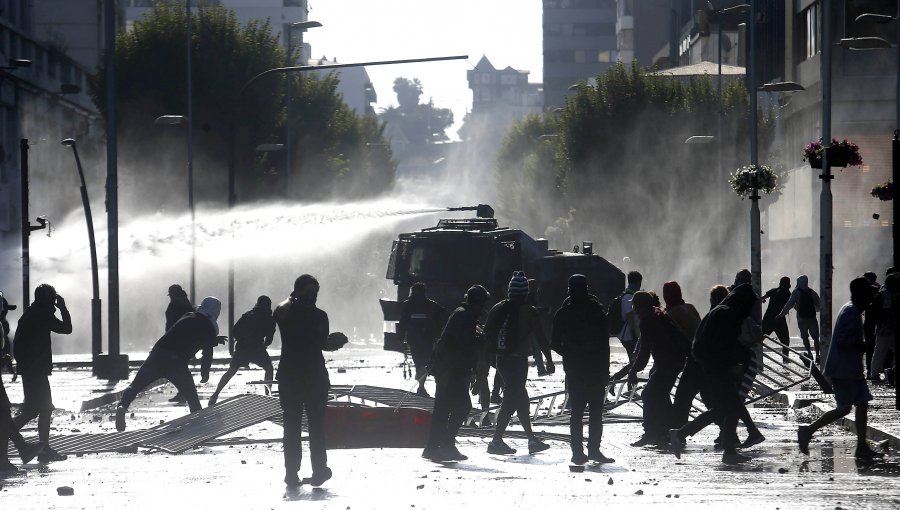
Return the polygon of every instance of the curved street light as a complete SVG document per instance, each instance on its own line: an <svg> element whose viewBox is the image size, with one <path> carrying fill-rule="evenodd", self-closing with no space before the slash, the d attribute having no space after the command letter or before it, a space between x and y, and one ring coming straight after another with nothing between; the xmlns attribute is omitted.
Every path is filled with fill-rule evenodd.
<svg viewBox="0 0 900 510"><path fill-rule="evenodd" d="M92 275L92 293L91 307L92 341L92 355L95 357L102 353L101 304L99 290L99 275L94 230L91 211L85 179L82 166L78 152L75 139L68 138L61 141L61 144L72 149L75 159L81 185L80 189L88 233Z"/></svg>

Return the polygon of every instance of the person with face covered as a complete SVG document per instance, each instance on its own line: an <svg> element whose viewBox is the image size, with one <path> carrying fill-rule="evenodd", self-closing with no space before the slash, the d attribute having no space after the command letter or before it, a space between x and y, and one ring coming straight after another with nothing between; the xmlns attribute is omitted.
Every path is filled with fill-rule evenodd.
<svg viewBox="0 0 900 510"><path fill-rule="evenodd" d="M536 335L546 358L545 367L548 375L552 375L555 371L549 343L545 337L538 312L535 308L527 303L529 284L523 271L515 271L511 279L508 288L508 298L499 302L490 310L485 326L485 336L491 349L496 353L496 365L503 381L504 398L497 415L493 437L487 448L488 454L511 455L516 451L504 442L502 438L513 413L517 414L519 422L528 438L528 448L530 455L545 450L550 446L538 439L532 431L530 419L530 404L526 386L529 359L533 351L531 335Z"/></svg>
<svg viewBox="0 0 900 510"><path fill-rule="evenodd" d="M22 378L24 401L21 412L13 421L13 426L17 431L37 416L38 423L39 444L42 450L38 457L41 462L65 460L65 456L58 453L49 446L49 439L51 419L54 408L49 380L52 369L51 333L68 334L72 332L71 317L64 300L51 285L41 284L34 291L35 302L27 307L18 322L14 344L14 354L17 364L17 370ZM54 315L57 308L60 312L61 320Z"/></svg>
<svg viewBox="0 0 900 510"><path fill-rule="evenodd" d="M202 408L188 364L197 352L205 348L211 348L224 343L225 339L219 339L217 319L221 309L221 303L217 298L209 296L203 299L196 312L190 312L183 316L157 341L132 381L123 392L122 397L116 409L116 429L123 432L126 427L125 416L130 405L138 393L158 379L166 379L174 385L180 394L185 397L192 413Z"/></svg>
<svg viewBox="0 0 900 510"><path fill-rule="evenodd" d="M295 279L293 290L289 297L275 308L274 317L279 329L282 343L281 358L276 375L284 421L283 450L285 470L285 483L289 486L296 486L306 482L318 487L332 477L332 470L328 467L325 439L325 413L330 381L322 350L336 350L330 343L332 337L341 336L346 343L346 337L340 333L329 334L329 321L327 313L316 306L317 298L320 288L317 279L307 273ZM298 475L302 459L301 432L301 421L304 410L307 418L312 477L301 481Z"/></svg>
<svg viewBox="0 0 900 510"><path fill-rule="evenodd" d="M746 462L750 458L737 453L738 444L736 430L737 420L747 412L739 392L738 381L753 353L740 342L743 320L750 316L758 299L750 284L744 283L736 286L721 303L709 312L699 325L692 345L692 355L701 367L705 380L705 387L709 388L710 409L680 428L669 430L670 446L678 458L683 450L685 438L695 434L714 421L719 424L723 453L722 461L728 464Z"/></svg>
<svg viewBox="0 0 900 510"><path fill-rule="evenodd" d="M408 345L415 366L416 378L419 382L417 394L421 396L429 396L424 386L427 375L426 368L430 361L435 341L438 337L444 324L445 310L437 303L427 297L425 283L417 282L410 288L410 297L402 303L400 318L397 327L397 333L399 338Z"/></svg>
<svg viewBox="0 0 900 510"><path fill-rule="evenodd" d="M570 440L572 451L572 463L583 464L590 460L602 463L610 463L615 461L599 452L602 434L602 415L609 376L610 351L606 312L596 296L589 294L585 275L575 274L568 279L568 295L554 315L551 342L552 349L562 356L571 411L570 420ZM590 408L587 453L583 449L583 417L586 406Z"/></svg>
<svg viewBox="0 0 900 510"><path fill-rule="evenodd" d="M431 372L436 382L435 399L428 439L421 457L435 461L452 461L467 460L467 456L458 451L455 444L457 432L468 415L471 408L471 399L469 395L469 385L480 355L484 348L483 339L478 333L478 319L489 298L488 292L481 285L474 285L466 291L463 303L452 312L440 336L434 346L434 351L431 361Z"/></svg>
<svg viewBox="0 0 900 510"><path fill-rule="evenodd" d="M798 445L801 452L808 456L810 441L815 432L827 425L847 415L855 407L855 425L857 433L857 447L855 452L856 458L872 458L880 455L871 450L866 440L868 402L873 398L866 382L863 364L866 349L862 314L873 298L873 290L871 284L864 278L856 278L850 282L851 300L844 304L837 315L823 373L832 381L837 408L828 411L809 425L800 425L798 429Z"/></svg>
<svg viewBox="0 0 900 510"><path fill-rule="evenodd" d="M814 358L816 365L820 364L820 351L819 328L816 316L820 309L820 299L817 293L809 287L807 275L802 275L797 278L796 287L790 296L787 302L778 314L775 319L784 318L792 309L796 309L797 317L797 323L808 357L804 362L808 365L810 359ZM814 356L811 350L810 336L814 343Z"/></svg>
<svg viewBox="0 0 900 510"><path fill-rule="evenodd" d="M677 378L683 369L690 349L690 341L678 328L665 311L654 305L654 297L648 292L640 291L634 294L633 308L641 324L641 337L635 359L628 372L628 381L633 384L637 382L637 374L645 368L652 355L654 368L650 371L649 379L641 395L643 404L643 435L631 445L636 447L664 443L668 440L668 431L673 423L674 411L670 394Z"/></svg>
<svg viewBox="0 0 900 510"><path fill-rule="evenodd" d="M274 370L271 359L266 349L272 343L276 327L271 308L271 300L267 295L259 296L253 309L243 314L234 327L234 336L236 341L231 362L227 371L223 375L208 402L208 406L213 406L217 401L219 394L239 369L253 363L264 369L264 376L266 381L272 381ZM268 383L265 387L266 393L271 392Z"/></svg>

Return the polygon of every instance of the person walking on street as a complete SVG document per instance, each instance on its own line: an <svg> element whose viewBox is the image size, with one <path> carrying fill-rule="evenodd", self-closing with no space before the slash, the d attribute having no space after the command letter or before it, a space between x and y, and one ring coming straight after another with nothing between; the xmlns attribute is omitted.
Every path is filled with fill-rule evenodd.
<svg viewBox="0 0 900 510"><path fill-rule="evenodd" d="M867 316L870 311L877 311L876 342L871 367L871 376L873 380L880 380L880 373L884 368L889 357L888 354L896 348L895 331L895 320L892 307L892 303L898 282L898 275L895 273L887 275L884 284L873 301L876 307L870 306L866 312ZM896 383L894 377L886 377L888 384Z"/></svg>
<svg viewBox="0 0 900 510"><path fill-rule="evenodd" d="M469 395L469 385L481 352L484 348L483 339L479 332L478 319L489 298L488 292L480 285L474 285L466 291L463 303L452 312L442 332L434 346L434 351L431 361L431 371L436 383L435 399L427 442L421 457L434 461L460 461L469 458L456 448L456 435L471 410L471 399Z"/></svg>
<svg viewBox="0 0 900 510"><path fill-rule="evenodd" d="M23 464L27 463L35 457L41 450L41 446L38 444L27 443L14 425L11 413L11 405L1 378L0 379L0 476L9 473L17 473L19 469L9 462L8 455L8 442L11 439L17 450Z"/></svg>
<svg viewBox="0 0 900 510"><path fill-rule="evenodd" d="M779 342L785 346L782 350L784 362L786 363L789 351L790 337L787 322L784 317L778 317L779 313L787 303L791 295L791 286L789 277L785 276L780 278L778 287L769 290L761 297L764 304L768 299L768 304L765 312L762 318L762 334L769 335L774 332Z"/></svg>
<svg viewBox="0 0 900 510"><path fill-rule="evenodd" d="M866 440L868 404L872 397L866 382L863 362L865 355L865 347L862 314L873 298L871 283L864 278L856 278L850 282L851 300L844 304L837 315L823 373L831 379L837 407L825 413L811 424L798 426L798 448L804 454L809 455L809 444L816 431L850 413L855 407L855 425L857 433L857 445L855 453L856 458L869 459L880 455L871 450Z"/></svg>
<svg viewBox="0 0 900 510"><path fill-rule="evenodd" d="M17 309L17 305L11 305L5 298L0 291L0 375L4 369L10 373L14 373L12 359L12 342L9 336L10 328L7 318L8 311Z"/></svg>
<svg viewBox="0 0 900 510"><path fill-rule="evenodd" d="M397 326L397 333L399 338L408 345L415 367L415 378L420 382L416 393L421 396L429 396L425 387L425 382L427 378L427 367L430 361L435 341L439 335L444 322L445 310L437 303L427 297L425 283L417 282L410 288L410 297L402 303L400 319Z"/></svg>
<svg viewBox="0 0 900 510"><path fill-rule="evenodd" d="M640 330L639 319L632 309L632 303L633 295L640 290L642 283L642 274L636 271L631 271L626 275L627 287L623 292L611 302L607 322L611 325L610 334L614 334L618 337L628 356L628 364L611 376L611 380L618 381L627 374L630 365L634 360L635 353L641 334ZM612 386L609 391L613 394L615 390Z"/></svg>
<svg viewBox="0 0 900 510"><path fill-rule="evenodd" d="M270 387L268 381L272 381L274 370L271 359L266 349L272 343L276 327L275 321L272 314L272 306L271 299L264 295L258 298L254 308L242 315L234 326L235 344L231 362L227 371L223 375L208 402L208 406L213 406L217 401L219 394L240 368L248 366L251 362L264 369L264 377L267 382L265 388L266 393L270 394Z"/></svg>
<svg viewBox="0 0 900 510"><path fill-rule="evenodd" d="M792 308L796 308L798 328L808 356L804 361L808 366L809 360L814 358L814 362L819 366L820 360L819 328L816 315L820 310L820 302L819 295L808 286L808 278L805 274L797 278L796 287L787 302L778 314L775 319L784 318ZM813 340L815 352L814 357L811 351L810 336Z"/></svg>
<svg viewBox="0 0 900 510"><path fill-rule="evenodd" d="M526 302L529 288L527 279L523 271L515 271L508 287L508 298L499 302L490 310L485 326L485 336L491 349L496 353L496 364L503 381L504 398L497 415L493 437L487 448L489 454L512 455L516 451L503 441L503 435L514 412L518 415L519 422L528 438L528 447L530 455L545 450L550 446L537 439L532 430L530 420L530 402L526 387L528 368L528 360L532 353L531 335L536 335L545 357L545 366L548 375L552 375L555 371L549 344L542 328L538 311Z"/></svg>
<svg viewBox="0 0 900 510"><path fill-rule="evenodd" d="M866 378L873 381L872 366L874 352L876 344L876 328L879 320L878 299L873 299L869 306L864 312L864 331L866 347ZM863 273L863 277L867 279L873 287L874 295L877 296L881 289L881 285L877 281L877 273L870 271Z"/></svg>
<svg viewBox="0 0 900 510"><path fill-rule="evenodd" d="M633 309L641 323L641 339L634 361L631 365L628 374L629 383L637 383L637 374L645 368L651 356L654 364L641 396L643 404L643 435L630 446L638 447L653 444L663 444L668 441L668 431L673 425L673 408L670 394L678 376L683 369L690 350L690 341L678 328L662 309L653 305L654 301L653 297L649 292L639 291L633 296Z"/></svg>
<svg viewBox="0 0 900 510"><path fill-rule="evenodd" d="M178 320L155 344L128 387L123 392L122 397L116 408L116 429L121 432L126 428L126 412L136 396L157 379L168 379L186 399L191 413L198 411L202 408L188 363L199 350L226 343L224 338L218 336L219 329L217 319L221 309L221 303L217 298L209 296L203 299L196 312L190 312Z"/></svg>
<svg viewBox="0 0 900 510"><path fill-rule="evenodd" d="M325 414L330 386L330 380L322 350L333 350L329 345L329 338L340 333L329 334L330 327L327 313L316 306L318 293L320 289L318 281L310 274L303 274L295 280L292 293L289 298L279 304L275 310L274 317L279 329L282 343L281 359L276 375L284 422L283 449L286 486L296 486L308 482L315 487L321 485L333 475L327 464L325 429ZM312 476L301 481L298 475L302 460L301 421L305 410L307 419Z"/></svg>
<svg viewBox="0 0 900 510"><path fill-rule="evenodd" d="M50 425L54 408L49 380L52 370L52 358L51 333L69 335L72 331L71 317L64 300L51 285L41 284L34 291L34 303L27 307L18 322L14 344L14 354L17 364L17 370L22 378L24 401L21 412L13 420L13 426L17 432L27 423L37 416L38 424L39 444L42 449L37 460L44 462L65 460L66 456L59 454L49 446ZM62 319L57 318L55 314L57 308Z"/></svg>
<svg viewBox="0 0 900 510"><path fill-rule="evenodd" d="M694 397L700 392L703 381L702 369L692 356L687 356L686 362L677 386L673 401L673 412L672 427L679 427L687 423ZM685 302L682 296L682 291L679 284L673 280L663 284L663 297L666 304L666 313L686 340L692 341L701 320L699 313L694 305Z"/></svg>
<svg viewBox="0 0 900 510"><path fill-rule="evenodd" d="M571 461L575 464L583 464L590 460L602 463L611 463L615 460L605 456L600 450L603 429L602 417L609 374L610 351L608 330L606 322L606 312L596 296L589 294L586 276L576 273L568 279L568 295L554 315L551 337L551 348L562 356L571 411L569 424L572 455ZM586 406L590 409L588 433L587 454L583 450L583 417Z"/></svg>
<svg viewBox="0 0 900 510"><path fill-rule="evenodd" d="M168 289L168 294L170 301L165 311L165 331L170 330L178 320L186 314L194 311L194 307L183 288L177 284L172 284ZM186 399L180 392L176 392L176 394L168 401L182 404L186 403ZM210 349L208 358L211 360L212 356L212 352ZM203 349L203 356L207 356L207 350Z"/></svg>

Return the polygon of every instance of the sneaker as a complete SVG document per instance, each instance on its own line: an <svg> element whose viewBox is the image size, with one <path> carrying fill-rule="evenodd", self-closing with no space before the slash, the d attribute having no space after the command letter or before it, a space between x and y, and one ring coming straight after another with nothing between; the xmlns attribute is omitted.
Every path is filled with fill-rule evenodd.
<svg viewBox="0 0 900 510"><path fill-rule="evenodd" d="M469 458L457 449L455 445L451 446L443 447L443 455L446 460L455 461L464 461Z"/></svg>
<svg viewBox="0 0 900 510"><path fill-rule="evenodd" d="M882 453L873 451L867 443L858 443L855 453L855 458L860 459L869 459L880 458L885 455Z"/></svg>
<svg viewBox="0 0 900 510"><path fill-rule="evenodd" d="M42 445L38 444L25 443L22 447L18 450L19 456L23 464L25 464L29 462L33 459L40 453L42 449Z"/></svg>
<svg viewBox="0 0 900 510"><path fill-rule="evenodd" d="M812 433L808 425L800 425L798 428L798 446L800 451L805 455L809 455L809 443L812 437Z"/></svg>
<svg viewBox="0 0 900 510"><path fill-rule="evenodd" d="M670 445L669 445L677 460L681 458L681 454L684 450L685 444L684 440L681 437L680 429L670 429L669 431Z"/></svg>
<svg viewBox="0 0 900 510"><path fill-rule="evenodd" d="M122 432L126 429L125 415L127 411L125 407L117 406L116 408L115 425L117 431Z"/></svg>
<svg viewBox="0 0 900 510"><path fill-rule="evenodd" d="M571 460L572 464L581 465L585 464L588 460L588 458L583 451L574 451L572 455Z"/></svg>
<svg viewBox="0 0 900 510"><path fill-rule="evenodd" d="M726 464L733 465L748 462L751 458L751 457L734 452L725 452L722 457L722 462Z"/></svg>
<svg viewBox="0 0 900 510"><path fill-rule="evenodd" d="M591 450L587 455L588 460L604 464L609 463L613 463L616 461L612 458L608 457L601 453L598 448L598 450Z"/></svg>
<svg viewBox="0 0 900 510"><path fill-rule="evenodd" d="M187 402L185 397L180 394L180 392L174 396L168 400L168 401L172 403L183 404Z"/></svg>
<svg viewBox="0 0 900 510"><path fill-rule="evenodd" d="M329 467L324 467L321 471L312 473L314 474L309 479L310 484L315 487L321 486L321 485L332 477L332 471Z"/></svg>
<svg viewBox="0 0 900 510"><path fill-rule="evenodd" d="M7 460L0 463L0 474L5 475L18 474L20 470L14 465Z"/></svg>
<svg viewBox="0 0 900 510"><path fill-rule="evenodd" d="M417 397L418 396L425 397L431 397L424 386L420 386L416 392Z"/></svg>
<svg viewBox="0 0 900 510"><path fill-rule="evenodd" d="M426 446L421 455L425 459L438 462L445 460L440 447L436 446Z"/></svg>
<svg viewBox="0 0 900 510"><path fill-rule="evenodd" d="M47 463L52 462L63 461L67 459L67 456L59 453L53 449L46 445L42 450L37 456L38 461L41 463Z"/></svg>
<svg viewBox="0 0 900 510"><path fill-rule="evenodd" d="M636 441L631 443L630 446L635 447L641 447L655 443L656 439L649 435L644 434Z"/></svg>
<svg viewBox="0 0 900 510"><path fill-rule="evenodd" d="M757 432L750 434L744 442L740 444L740 448L747 449L752 447L765 441L765 437L761 433L757 431Z"/></svg>
<svg viewBox="0 0 900 510"><path fill-rule="evenodd" d="M516 453L516 450L507 445L504 441L500 440L492 440L488 445L487 452L491 454L504 455L512 455Z"/></svg>
<svg viewBox="0 0 900 510"><path fill-rule="evenodd" d="M296 487L302 485L303 481L301 480L296 472L288 472L285 476L284 481L287 486L292 487Z"/></svg>
<svg viewBox="0 0 900 510"><path fill-rule="evenodd" d="M528 440L528 444L529 454L533 454L550 449L550 445L547 444L534 437L533 437Z"/></svg>

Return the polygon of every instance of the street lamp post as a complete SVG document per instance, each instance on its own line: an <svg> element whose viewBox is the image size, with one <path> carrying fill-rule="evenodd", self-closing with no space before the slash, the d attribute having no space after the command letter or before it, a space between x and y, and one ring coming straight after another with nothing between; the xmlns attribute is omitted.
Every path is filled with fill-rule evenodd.
<svg viewBox="0 0 900 510"><path fill-rule="evenodd" d="M285 144L286 155L285 159L286 181L286 186L287 196L291 198L292 154L291 123L292 119L292 90L293 81L290 75L287 80L286 101L286 123ZM293 30L298 29L300 33L299 40L301 63L304 54L303 37L303 33L310 28L320 27L323 25L316 21L302 21L292 23L288 25L288 37L287 66L291 66L294 64L293 57Z"/></svg>
<svg viewBox="0 0 900 510"><path fill-rule="evenodd" d="M831 85L832 51L831 35L832 27L832 0L823 0L822 6L823 14L822 24L823 40L821 59L822 117L822 140L823 148L821 181L822 185L820 200L820 287L821 296L820 328L823 350L827 351L832 335L832 287L833 265L833 197L831 189L831 182L834 177L831 173L829 155L831 144Z"/></svg>
<svg viewBox="0 0 900 510"><path fill-rule="evenodd" d="M749 85L748 89L750 102L750 153L751 165L758 165L758 132L756 54L756 0L751 0L748 24L748 31L749 57L747 66ZM754 188L750 197L751 201L750 222L751 262L752 285L757 295L761 295L761 238L759 200L759 190ZM755 313L761 312L755 307Z"/></svg>
<svg viewBox="0 0 900 510"><path fill-rule="evenodd" d="M74 139L68 138L61 141L64 146L71 147L74 156L81 185L80 190L88 233L92 280L91 320L92 328L92 356L96 357L102 353L101 303L99 287L99 274L94 230L90 204L83 169Z"/></svg>
<svg viewBox="0 0 900 510"><path fill-rule="evenodd" d="M155 119L154 124L159 125L178 125L185 124L187 127L187 159L188 181L187 186L188 202L191 224L190 239L191 251L189 275L189 294L191 303L196 303L196 228L193 186L192 147L192 132L190 120L188 116L178 115L163 115Z"/></svg>
<svg viewBox="0 0 900 510"><path fill-rule="evenodd" d="M318 66L292 66L269 69L258 74L250 79L239 89L235 102L239 104L244 94L254 83L267 76L274 74L288 74L296 72L300 72L357 67L375 66L396 64L417 63L456 60L466 60L469 55L460 55L456 56L434 57L342 64L334 64ZM237 107L230 108L228 156L228 209L232 210L236 202L235 184L236 164ZM234 259L230 255L228 266L228 314L229 338L233 338L234 314L235 310L234 301Z"/></svg>
<svg viewBox="0 0 900 510"><path fill-rule="evenodd" d="M892 180L894 188L894 195L892 201L892 264L896 272L900 266L900 227L897 220L900 213L900 199L897 195L896 189L900 178L900 1L898 1L897 12L895 16L880 14L866 13L857 17L856 21L867 21L882 24L893 22L897 23L896 30L896 43L895 47L897 62L896 61L897 76L895 86L896 127L893 133L892 144ZM884 49L892 47L889 41L876 37L859 37L841 40L841 46L851 49ZM895 290L892 301L894 324L900 323L900 294ZM895 384L895 409L900 410L900 385ZM900 366L900 349L894 348L895 356L894 367Z"/></svg>

